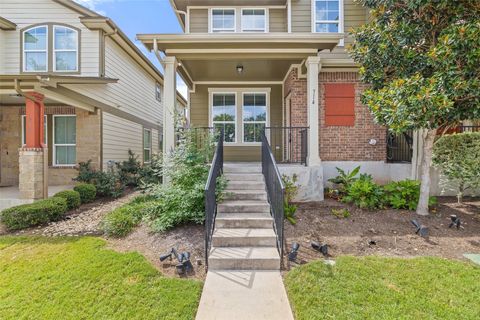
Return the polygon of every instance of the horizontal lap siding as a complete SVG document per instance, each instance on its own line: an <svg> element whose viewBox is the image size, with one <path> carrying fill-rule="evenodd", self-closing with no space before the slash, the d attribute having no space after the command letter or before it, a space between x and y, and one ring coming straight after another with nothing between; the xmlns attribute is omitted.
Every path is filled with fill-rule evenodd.
<svg viewBox="0 0 480 320"><path fill-rule="evenodd" d="M132 150L135 154L139 156L139 161L142 161L143 153L143 129L142 125L123 119L105 112L103 114L103 123L102 127L103 137L103 169L107 169L109 160L119 161L128 160L128 149Z"/></svg>
<svg viewBox="0 0 480 320"><path fill-rule="evenodd" d="M291 14L292 32L311 32L311 0L300 0L296 1L291 1Z"/></svg>
<svg viewBox="0 0 480 320"><path fill-rule="evenodd" d="M4 51L3 62L3 71L0 64L0 69L1 73L10 74L17 74L21 72L20 61L21 57L20 48L20 43L21 35L20 30L31 25L42 23L61 23L73 26L81 30L81 75L86 76L99 76L99 32L87 29L80 21L79 14L61 5L50 0L0 0L0 16L9 20L17 24L17 29L13 31L4 31L4 38L0 45Z"/></svg>
<svg viewBox="0 0 480 320"><path fill-rule="evenodd" d="M285 9L270 9L269 12L269 32L287 32L287 14Z"/></svg>
<svg viewBox="0 0 480 320"><path fill-rule="evenodd" d="M190 32L193 33L208 33L208 9L191 9L190 12Z"/></svg>

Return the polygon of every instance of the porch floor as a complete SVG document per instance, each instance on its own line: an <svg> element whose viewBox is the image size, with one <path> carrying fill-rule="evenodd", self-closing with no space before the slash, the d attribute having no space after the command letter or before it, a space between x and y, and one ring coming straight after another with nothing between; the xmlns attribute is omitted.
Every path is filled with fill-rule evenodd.
<svg viewBox="0 0 480 320"><path fill-rule="evenodd" d="M20 192L17 186L13 186L9 187L0 187L0 211L4 210L4 209L19 205L33 202L32 200L24 199L20 199ZM74 185L62 185L60 186L49 186L48 193L49 197L53 196L57 192L65 190L73 189Z"/></svg>

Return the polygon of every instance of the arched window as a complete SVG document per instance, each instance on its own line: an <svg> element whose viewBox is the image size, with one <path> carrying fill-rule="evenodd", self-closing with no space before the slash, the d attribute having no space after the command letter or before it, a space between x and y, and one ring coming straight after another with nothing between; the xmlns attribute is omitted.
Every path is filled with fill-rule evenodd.
<svg viewBox="0 0 480 320"><path fill-rule="evenodd" d="M45 24L45 26L38 26L28 29L23 32L23 71L30 72L44 72L48 71L48 28Z"/></svg>
<svg viewBox="0 0 480 320"><path fill-rule="evenodd" d="M53 38L53 70L57 72L67 72L78 71L78 32L71 28L63 26L57 26L56 24L53 28L54 37Z"/></svg>

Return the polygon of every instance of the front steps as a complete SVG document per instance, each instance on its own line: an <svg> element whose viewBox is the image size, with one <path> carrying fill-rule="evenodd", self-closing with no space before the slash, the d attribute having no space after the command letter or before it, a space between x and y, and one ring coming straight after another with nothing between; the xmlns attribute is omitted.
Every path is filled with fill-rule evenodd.
<svg viewBox="0 0 480 320"><path fill-rule="evenodd" d="M260 164L224 164L224 174L228 181L226 201L218 204L214 232L212 238L212 246L209 257L209 270L280 270L280 259L276 244L276 237L273 227L273 220L270 213L270 206L267 200L267 195L263 176Z"/></svg>

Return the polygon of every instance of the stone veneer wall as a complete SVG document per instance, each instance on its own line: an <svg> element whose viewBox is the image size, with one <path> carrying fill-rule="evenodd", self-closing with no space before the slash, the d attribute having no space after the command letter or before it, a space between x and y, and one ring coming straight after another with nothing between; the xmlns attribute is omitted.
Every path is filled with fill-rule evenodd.
<svg viewBox="0 0 480 320"><path fill-rule="evenodd" d="M319 73L319 119L320 127L319 131L320 157L323 161L386 161L386 128L375 124L371 113L368 108L361 103L361 93L367 87L359 79L358 73L354 72L324 72ZM355 86L355 122L354 126L325 126L325 112L324 83L353 83ZM292 126L307 126L307 103L306 80L297 78L297 68L294 68L285 81L285 95L291 94L291 112ZM378 142L373 146L369 144L370 139L374 139Z"/></svg>
<svg viewBox="0 0 480 320"><path fill-rule="evenodd" d="M19 149L21 145L22 130L21 115L25 114L24 108L20 107L6 107L2 106L0 109L0 134L1 179L0 185L8 186L13 185L18 185L19 181ZM101 111L98 110L95 114L93 114L78 108L68 107L52 107L48 106L45 111L47 115L62 114L75 114L77 118L76 124L77 128L76 136L77 140L77 163L91 159L93 168L101 169ZM48 120L48 136L50 159L48 174L49 185L65 185L72 184L72 178L77 175L77 171L74 166L70 167L53 167L51 161L52 161L51 154L53 147L52 120Z"/></svg>

